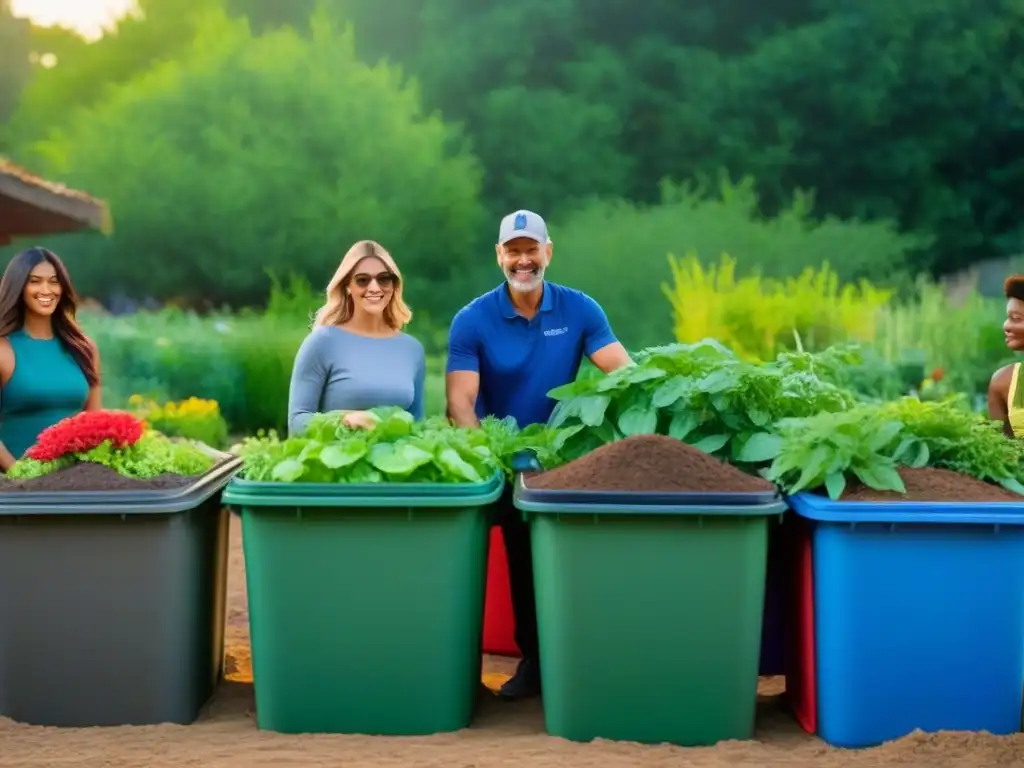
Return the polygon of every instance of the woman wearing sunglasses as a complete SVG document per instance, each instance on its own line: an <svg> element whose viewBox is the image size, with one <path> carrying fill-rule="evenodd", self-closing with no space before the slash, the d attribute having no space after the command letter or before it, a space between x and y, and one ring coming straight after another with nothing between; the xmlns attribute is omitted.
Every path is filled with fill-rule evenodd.
<svg viewBox="0 0 1024 768"><path fill-rule="evenodd" d="M391 255L378 243L366 239L353 245L345 255L327 288L325 304L316 314L311 332L303 342L296 356L290 385L288 429L290 435L302 434L313 413L343 410L345 425L356 428L372 428L373 422L366 409L383 406L396 406L406 409L418 420L424 417L425 352L421 343L401 330L413 315L403 300L401 274Z"/></svg>

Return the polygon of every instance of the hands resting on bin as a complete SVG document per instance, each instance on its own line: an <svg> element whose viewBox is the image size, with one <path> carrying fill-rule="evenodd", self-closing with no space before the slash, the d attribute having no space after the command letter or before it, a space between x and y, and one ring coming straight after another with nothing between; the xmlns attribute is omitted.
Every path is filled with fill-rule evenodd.
<svg viewBox="0 0 1024 768"><path fill-rule="evenodd" d="M343 424L350 429L358 429L371 430L377 425L377 420L370 414L365 411L353 411L344 415L343 420Z"/></svg>

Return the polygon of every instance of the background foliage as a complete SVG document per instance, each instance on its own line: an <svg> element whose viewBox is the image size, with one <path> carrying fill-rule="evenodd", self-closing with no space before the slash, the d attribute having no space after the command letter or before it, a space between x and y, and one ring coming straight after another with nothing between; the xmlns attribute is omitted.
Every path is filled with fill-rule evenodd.
<svg viewBox="0 0 1024 768"><path fill-rule="evenodd" d="M945 386L981 393L993 369L1007 359L1000 338L1001 303L974 296L951 298L934 281L987 260L1024 254L1024 225L1018 213L1024 180L1024 0L885 2L881 0L702 0L695 2L604 0L395 0L139 0L139 12L93 43L61 28L39 28L11 15L8 0L0 0L0 151L34 171L109 199L116 224L111 237L69 236L44 241L69 261L77 286L113 314L86 318L104 353L109 396L211 397L235 431L280 424L292 357L338 260L353 240L373 236L390 248L403 268L416 317L411 330L429 347L436 372L448 320L462 304L500 279L492 257L497 221L513 208L530 207L548 217L556 250L550 276L594 295L629 348L710 335L762 357L787 348L853 338L871 345L857 386L880 393L918 387L938 367Z"/></svg>

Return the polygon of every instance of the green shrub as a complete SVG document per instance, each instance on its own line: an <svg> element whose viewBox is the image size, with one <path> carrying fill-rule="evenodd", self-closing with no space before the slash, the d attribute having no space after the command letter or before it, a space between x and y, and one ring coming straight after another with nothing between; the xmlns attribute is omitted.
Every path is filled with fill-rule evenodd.
<svg viewBox="0 0 1024 768"><path fill-rule="evenodd" d="M596 202L551 227L555 253L550 278L587 292L603 305L618 335L632 348L664 343L673 326L670 305L662 297L660 286L672 279L668 255L695 254L704 265L717 264L724 253L736 260L738 278L756 269L769 278L797 277L807 267L819 268L827 260L843 283L865 278L879 285L891 286L899 277L906 257L923 239L899 234L888 224L827 220L819 224L810 221L808 197L798 195L794 204L775 219L763 220L757 214L757 198L750 178L736 185L723 182L713 198L697 188L664 186L661 205L639 206L623 202Z"/></svg>
<svg viewBox="0 0 1024 768"><path fill-rule="evenodd" d="M216 400L233 431L254 431L259 428L284 428L286 421L288 386L295 353L308 328L291 327L260 318L243 319L220 316L205 318L172 310L157 313L138 313L130 316L107 318L83 317L83 325L99 346L103 371L105 403L114 407L125 403L131 395L162 401L198 397Z"/></svg>
<svg viewBox="0 0 1024 768"><path fill-rule="evenodd" d="M480 168L455 129L422 109L416 86L390 65L367 66L355 58L351 31L339 31L319 17L307 36L287 27L254 37L244 23L210 12L191 47L124 84L113 87L105 99L78 114L69 127L42 138L36 148L41 173L109 200L116 226L110 238L66 236L51 245L66 260L81 292L105 300L116 293L202 307L259 305L269 289L267 271L302 274L314 286L325 286L350 244L365 238L378 239L409 275L407 295L413 308L450 312L450 294L475 263L481 229Z"/></svg>

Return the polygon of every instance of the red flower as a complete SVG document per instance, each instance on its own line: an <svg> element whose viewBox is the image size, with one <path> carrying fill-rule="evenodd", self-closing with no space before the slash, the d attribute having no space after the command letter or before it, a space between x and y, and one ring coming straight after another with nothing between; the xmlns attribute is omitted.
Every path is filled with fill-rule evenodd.
<svg viewBox="0 0 1024 768"><path fill-rule="evenodd" d="M944 372L942 368L937 368L932 371L930 379L937 383L941 381L944 377Z"/></svg>
<svg viewBox="0 0 1024 768"><path fill-rule="evenodd" d="M145 429L145 422L126 412L99 410L95 411L84 411L58 422L40 433L35 444L27 452L27 457L40 461L52 461L67 455L85 452L109 441L114 448L121 448L135 444L142 436Z"/></svg>

